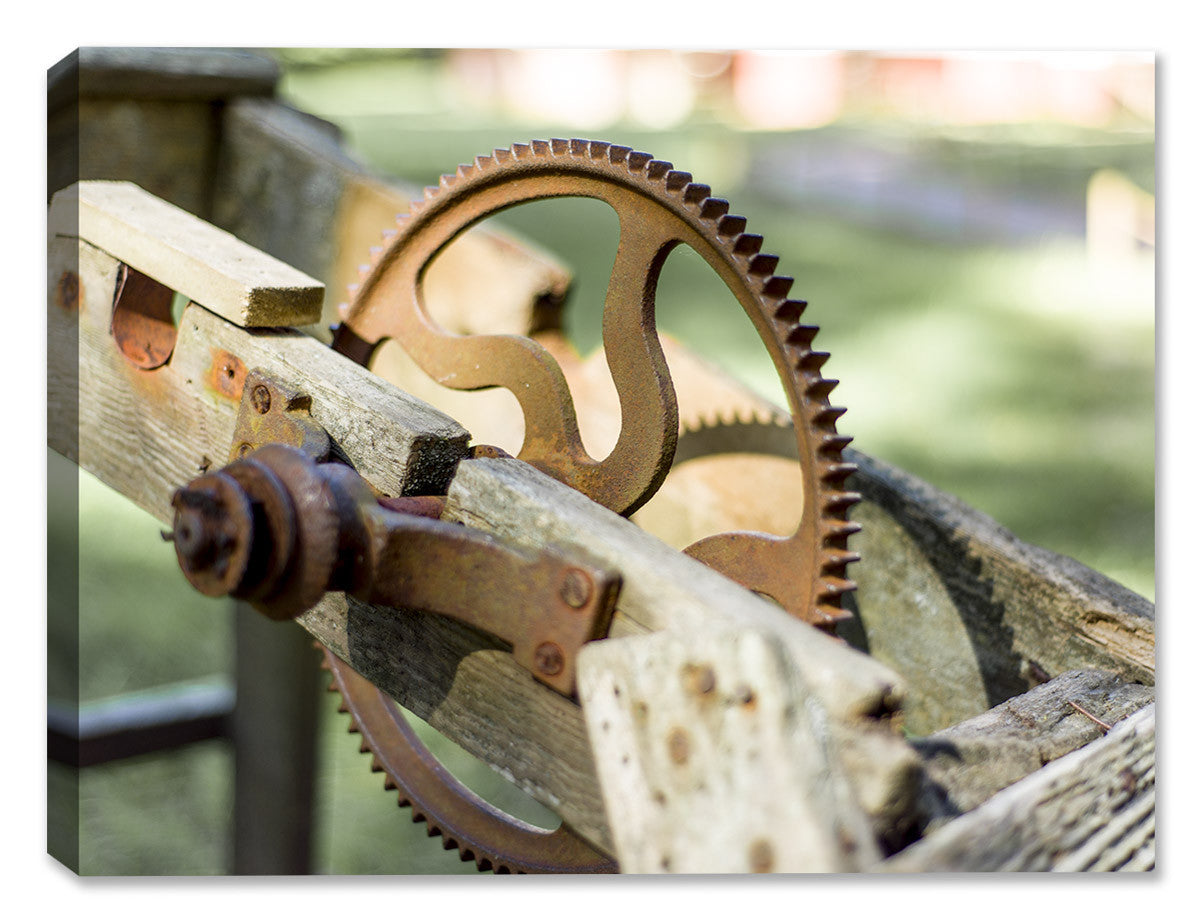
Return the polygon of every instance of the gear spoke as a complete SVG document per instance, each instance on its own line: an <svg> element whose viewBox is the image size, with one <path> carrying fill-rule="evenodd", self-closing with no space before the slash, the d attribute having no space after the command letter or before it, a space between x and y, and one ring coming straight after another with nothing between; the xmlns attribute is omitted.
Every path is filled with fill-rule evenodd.
<svg viewBox="0 0 1200 923"><path fill-rule="evenodd" d="M665 259L676 243L675 235L638 220L633 212L622 212L618 248L606 295L603 319L603 339L608 367L620 401L621 429L617 444L601 466L607 472L612 471L626 484L642 488L632 502L619 512L631 514L657 491L669 470L678 437L678 410L676 397L655 324L655 297L658 279Z"/></svg>

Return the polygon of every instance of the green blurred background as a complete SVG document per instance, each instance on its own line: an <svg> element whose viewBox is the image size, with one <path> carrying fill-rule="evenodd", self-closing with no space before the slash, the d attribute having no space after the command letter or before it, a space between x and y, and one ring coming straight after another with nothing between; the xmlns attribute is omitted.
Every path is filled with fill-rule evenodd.
<svg viewBox="0 0 1200 923"><path fill-rule="evenodd" d="M381 172L422 185L491 148L548 136L601 138L651 152L707 183L762 235L822 331L816 344L833 354L825 373L842 381L834 400L850 409L839 425L863 452L891 461L986 512L1027 541L1070 555L1153 600L1155 583L1155 144L1153 59L1144 55L927 55L385 50L289 49L272 52L283 66L281 97L342 127L348 146ZM229 608L188 590L154 522L89 477L80 475L81 700L90 701L165 684L228 674L232 637ZM226 870L232 760L227 744L216 741L81 772L81 870L87 874L220 874ZM315 868L324 873L470 872L394 807L327 696L320 739ZM660 286L659 325L767 395L780 394L769 361L749 322L698 259L672 255ZM615 221L595 202L551 202L506 212L503 222L562 258L577 273L568 329L584 349L599 342L599 316L583 308L601 300L615 247ZM171 620L146 620L137 601L149 597L174 608ZM49 521L51 554L64 524Z"/></svg>

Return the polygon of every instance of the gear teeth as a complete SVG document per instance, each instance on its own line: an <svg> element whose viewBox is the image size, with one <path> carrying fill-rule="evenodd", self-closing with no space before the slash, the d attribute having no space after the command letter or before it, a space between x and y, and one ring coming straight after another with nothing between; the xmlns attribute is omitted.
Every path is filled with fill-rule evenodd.
<svg viewBox="0 0 1200 923"><path fill-rule="evenodd" d="M666 176L666 187L668 191L674 192L684 188L692 181L692 175L687 172L675 170L670 170Z"/></svg>
<svg viewBox="0 0 1200 923"><path fill-rule="evenodd" d="M370 273L372 268L372 264L360 264L357 268L357 274L360 282L365 281L367 277Z"/></svg>
<svg viewBox="0 0 1200 923"><path fill-rule="evenodd" d="M391 243L396 237L398 233L396 229L384 229L381 233L381 237L385 247Z"/></svg>
<svg viewBox="0 0 1200 923"><path fill-rule="evenodd" d="M760 249L764 240L761 235L749 233L742 233L736 239L733 249L735 254L746 256L751 256L757 253Z"/></svg>
<svg viewBox="0 0 1200 923"><path fill-rule="evenodd" d="M786 342L791 345L801 347L807 352L816 335L819 331L819 327L813 325L795 324L789 330L785 338Z"/></svg>
<svg viewBox="0 0 1200 923"><path fill-rule="evenodd" d="M843 407L827 406L818 409L813 418L815 422L821 425L833 426L839 418L847 412L847 409Z"/></svg>
<svg viewBox="0 0 1200 923"><path fill-rule="evenodd" d="M765 295L772 298L785 298L790 290L794 282L793 278L786 276L773 276L765 282L762 290Z"/></svg>
<svg viewBox="0 0 1200 923"><path fill-rule="evenodd" d="M350 303L340 303L336 309L340 320L344 322L348 319L350 311Z"/></svg>
<svg viewBox="0 0 1200 923"><path fill-rule="evenodd" d="M673 169L673 165L671 162L656 160L651 160L646 166L646 173L647 177L653 180L657 180L670 173Z"/></svg>
<svg viewBox="0 0 1200 923"><path fill-rule="evenodd" d="M702 204L700 212L700 218L707 220L715 220L725 215L730 207L728 201L720 198L708 198Z"/></svg>
<svg viewBox="0 0 1200 923"><path fill-rule="evenodd" d="M857 466L853 464L844 462L838 462L823 466L820 476L822 481L828 484L839 486L843 485L848 478L857 472Z"/></svg>
<svg viewBox="0 0 1200 923"><path fill-rule="evenodd" d="M843 542L851 536L862 531L862 526L855 522L842 520L842 521L825 522L825 543Z"/></svg>
<svg viewBox="0 0 1200 923"><path fill-rule="evenodd" d="M807 393L814 398L820 400L827 400L829 396L840 381L836 379L829 379L821 378L807 385Z"/></svg>
<svg viewBox="0 0 1200 923"><path fill-rule="evenodd" d="M590 145L589 140L578 138L569 139L569 153L573 155L578 155L587 156Z"/></svg>
<svg viewBox="0 0 1200 923"><path fill-rule="evenodd" d="M825 576L823 580L824 589L819 594L820 599L833 600L841 597L842 594L855 590L857 586L854 582L842 577L832 576Z"/></svg>
<svg viewBox="0 0 1200 923"><path fill-rule="evenodd" d="M828 556L821 566L821 574L826 575L842 576L847 566L861 560L861 556L855 552L844 550L828 550L824 553Z"/></svg>
<svg viewBox="0 0 1200 923"><path fill-rule="evenodd" d="M632 170L643 170L654 159L649 153L638 151L633 151L628 154L626 160L628 167Z"/></svg>
<svg viewBox="0 0 1200 923"><path fill-rule="evenodd" d="M515 143L512 148L513 155L517 159L523 159L531 155L532 150L531 144Z"/></svg>
<svg viewBox="0 0 1200 923"><path fill-rule="evenodd" d="M749 272L754 275L765 276L770 276L774 271L779 261L779 257L775 255L760 253L751 258L748 268Z"/></svg>
<svg viewBox="0 0 1200 923"><path fill-rule="evenodd" d="M780 323L790 326L797 324L804 311L808 306L808 301L801 299L786 299L775 307L774 316Z"/></svg>
<svg viewBox="0 0 1200 923"><path fill-rule="evenodd" d="M508 162L513 159L512 150L509 148L496 148L493 152L492 157L497 164L502 164Z"/></svg>
<svg viewBox="0 0 1200 923"><path fill-rule="evenodd" d="M820 444L819 452L824 455L840 459L842 451L853 441L853 437L849 436L833 434L824 435Z"/></svg>
<svg viewBox="0 0 1200 923"><path fill-rule="evenodd" d="M595 160L607 159L611 146L608 142L594 141L589 141L587 144L587 155Z"/></svg>
<svg viewBox="0 0 1200 923"><path fill-rule="evenodd" d="M817 605L817 613L823 620L824 627L832 627L838 623L853 618L853 614L850 611L839 606L825 605Z"/></svg>
<svg viewBox="0 0 1200 923"><path fill-rule="evenodd" d="M683 198L685 202L690 203L702 202L710 197L712 191L710 186L704 184L692 182L688 182L683 191Z"/></svg>
<svg viewBox="0 0 1200 923"><path fill-rule="evenodd" d="M798 363L798 367L805 371L816 372L827 362L831 355L827 352L807 350Z"/></svg>
<svg viewBox="0 0 1200 923"><path fill-rule="evenodd" d="M851 491L839 491L826 496L822 505L824 513L831 516L843 514L862 499L861 494Z"/></svg>
<svg viewBox="0 0 1200 923"><path fill-rule="evenodd" d="M489 155L478 155L474 161L475 170L486 170L494 165L494 159Z"/></svg>
<svg viewBox="0 0 1200 923"><path fill-rule="evenodd" d="M717 234L721 237L733 237L743 233L747 224L747 220L744 216L726 214L719 219L717 227Z"/></svg>
<svg viewBox="0 0 1200 923"><path fill-rule="evenodd" d="M629 155L632 153L632 148L620 145L610 144L607 147L607 155L610 162L616 164L627 163Z"/></svg>
<svg viewBox="0 0 1200 923"><path fill-rule="evenodd" d="M535 155L542 156L550 155L553 151L551 143L545 140L538 140L536 139L531 142L531 147Z"/></svg>
<svg viewBox="0 0 1200 923"><path fill-rule="evenodd" d="M352 300L356 297L358 292L361 287L359 283L352 283L347 286L348 293Z"/></svg>

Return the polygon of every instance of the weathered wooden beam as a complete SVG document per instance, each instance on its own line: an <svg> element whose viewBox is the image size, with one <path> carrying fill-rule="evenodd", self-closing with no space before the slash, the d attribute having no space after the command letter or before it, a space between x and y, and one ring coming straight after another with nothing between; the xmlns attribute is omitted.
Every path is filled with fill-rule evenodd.
<svg viewBox="0 0 1200 923"><path fill-rule="evenodd" d="M936 825L973 809L998 792L1053 761L1101 737L1112 726L1154 701L1154 687L1122 681L1117 675L1106 670L1069 671L982 714L927 737L909 740L924 760L927 779L927 802L925 812Z"/></svg>
<svg viewBox="0 0 1200 923"><path fill-rule="evenodd" d="M902 872L995 871L1143 871L1155 867L1155 706L1149 705L1117 724L1101 738L1045 766L876 867L880 871Z"/></svg>
<svg viewBox="0 0 1200 923"><path fill-rule="evenodd" d="M853 544L866 562L853 570L859 587L854 597L869 651L907 677L914 688L909 714L910 730L926 733L970 717L1067 670L1108 669L1130 682L1153 683L1155 662L1154 607L1149 601L1074 560L1022 541L985 515L952 496L892 466L851 450L847 457L860 467L849 485L865 497L852 514L865 527Z"/></svg>
<svg viewBox="0 0 1200 923"><path fill-rule="evenodd" d="M88 181L75 184L55 196L48 221L50 228L72 226L82 239L239 326L244 327L298 326L318 321L325 289L320 282L129 182Z"/></svg>
<svg viewBox="0 0 1200 923"><path fill-rule="evenodd" d="M669 632L597 642L584 648L580 656L580 695L621 870L628 873L840 872L859 869L880 858L875 833L842 772L826 715L787 653L772 638L751 628L691 635Z"/></svg>

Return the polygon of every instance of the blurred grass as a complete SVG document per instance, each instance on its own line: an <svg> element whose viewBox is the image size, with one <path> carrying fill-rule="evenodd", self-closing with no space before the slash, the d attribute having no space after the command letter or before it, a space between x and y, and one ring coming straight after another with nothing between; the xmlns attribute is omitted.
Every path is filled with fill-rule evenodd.
<svg viewBox="0 0 1200 923"><path fill-rule="evenodd" d="M1149 252L1115 266L1089 261L1082 239L1066 235L1006 243L874 220L834 199L791 200L763 174L802 146L862 144L920 159L928 170L1011 194L1077 202L1096 168L1117 168L1144 189L1154 190L1153 132L1122 134L1048 126L961 129L925 128L886 122L842 124L800 135L736 132L704 112L670 133L633 125L611 127L603 135L675 162L726 197L781 259L780 271L796 278L793 295L810 300L808 321L822 326L817 345L833 354L825 372L842 380L834 400L850 408L839 429L856 437L856 447L899 465L989 514L1026 540L1070 555L1152 599L1154 594L1155 409L1154 258ZM80 508L81 692L87 699L229 670L231 636L229 609L188 589L153 521L84 475ZM479 153L520 140L580 132L463 107L426 53L400 57L364 52L355 61L316 48L293 53L281 90L294 104L341 124L351 146L383 172L424 185ZM83 870L95 874L214 874L223 871L230 806L228 747L216 742L80 773ZM448 873L473 871L409 821L346 733L347 721L330 695L321 716L315 869L328 873ZM747 319L697 258L684 251L671 256L660 284L659 325L775 400L780 392L763 348ZM505 213L504 223L558 255L577 275L568 329L584 349L599 343L599 312L615 245L615 220L599 203L559 201ZM50 639L50 689L62 676Z"/></svg>

